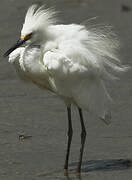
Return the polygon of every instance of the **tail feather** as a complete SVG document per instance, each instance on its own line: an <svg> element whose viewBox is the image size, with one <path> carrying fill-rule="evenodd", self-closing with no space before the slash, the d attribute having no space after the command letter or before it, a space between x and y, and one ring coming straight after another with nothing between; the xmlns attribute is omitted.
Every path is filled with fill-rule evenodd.
<svg viewBox="0 0 132 180"><path fill-rule="evenodd" d="M107 111L107 109L106 108L109 102L112 101L112 100L105 87L103 81L97 80L97 79L93 81L86 79L88 80L84 80L76 90L76 95L74 92L74 97L75 101L78 105L79 106L87 111L88 111L95 114L99 117L104 117L104 115Z"/></svg>

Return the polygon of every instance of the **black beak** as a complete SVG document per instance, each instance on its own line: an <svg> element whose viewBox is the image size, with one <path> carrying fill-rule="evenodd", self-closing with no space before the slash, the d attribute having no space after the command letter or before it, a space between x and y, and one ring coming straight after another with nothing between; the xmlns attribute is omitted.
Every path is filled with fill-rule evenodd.
<svg viewBox="0 0 132 180"><path fill-rule="evenodd" d="M21 40L23 39L19 39L15 45L11 47L8 51L5 52L3 56L6 57L7 56L17 48L23 44L27 39Z"/></svg>

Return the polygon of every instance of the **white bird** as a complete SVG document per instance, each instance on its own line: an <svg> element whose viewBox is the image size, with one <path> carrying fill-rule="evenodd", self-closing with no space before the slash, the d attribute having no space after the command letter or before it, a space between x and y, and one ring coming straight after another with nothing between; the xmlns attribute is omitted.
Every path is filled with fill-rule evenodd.
<svg viewBox="0 0 132 180"><path fill-rule="evenodd" d="M44 6L40 7L36 5L32 5L27 12L21 33L21 36L17 43L4 54L4 56L9 56L9 61L15 68L19 76L22 80L32 82L42 89L51 91L59 96L66 104L68 115L68 141L66 157L64 169L68 171L68 163L73 130L72 131L71 110L71 104L76 105L79 111L80 120L82 129L81 136L81 144L79 160L77 171L79 174L81 170L82 159L86 135L86 131L83 119L82 109L92 112L98 116L105 118L106 106L110 98L105 86L105 82L113 81L120 72L123 72L127 69L121 63L116 54L119 46L117 38L108 26L100 25L90 26L89 23L86 25L71 24L67 25L62 24L56 25L55 11L49 9L45 9Z"/></svg>

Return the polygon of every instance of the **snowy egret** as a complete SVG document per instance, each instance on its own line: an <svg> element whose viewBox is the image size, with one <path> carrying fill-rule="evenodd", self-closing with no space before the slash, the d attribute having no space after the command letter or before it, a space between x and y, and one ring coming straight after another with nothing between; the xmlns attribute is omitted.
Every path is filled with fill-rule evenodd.
<svg viewBox="0 0 132 180"><path fill-rule="evenodd" d="M105 81L109 82L114 80L120 72L124 72L126 69L121 63L117 56L117 52L119 45L117 38L109 26L99 25L90 26L89 23L84 24L73 24L65 25L63 24L57 25L54 11L50 9L45 9L45 6L37 7L37 5L32 5L27 12L21 33L21 37L14 46L7 51L3 56L9 56L9 61L15 68L20 78L25 81L29 81L44 89L48 90L58 95L66 104L68 116L68 141L66 157L64 167L64 169L68 170L68 164L71 142L73 133L71 115L71 105L73 104L77 106L79 113L82 131L81 132L81 145L78 165L77 168L77 172L80 173L86 135L86 131L83 119L82 109L84 109L95 114L99 117L105 117L106 105L110 98L110 97L106 89Z"/></svg>

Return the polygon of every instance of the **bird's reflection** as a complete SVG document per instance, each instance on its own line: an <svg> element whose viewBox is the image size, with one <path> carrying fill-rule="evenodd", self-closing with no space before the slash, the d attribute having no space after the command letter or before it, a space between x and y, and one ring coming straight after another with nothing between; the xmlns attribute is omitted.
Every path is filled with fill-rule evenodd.
<svg viewBox="0 0 132 180"><path fill-rule="evenodd" d="M72 180L73 176L73 175L74 174L69 171L64 171L64 175L66 178L66 180ZM74 180L75 178L76 176L76 180L83 180L82 177L81 172L80 174L74 173L75 174L74 177L75 175Z"/></svg>

